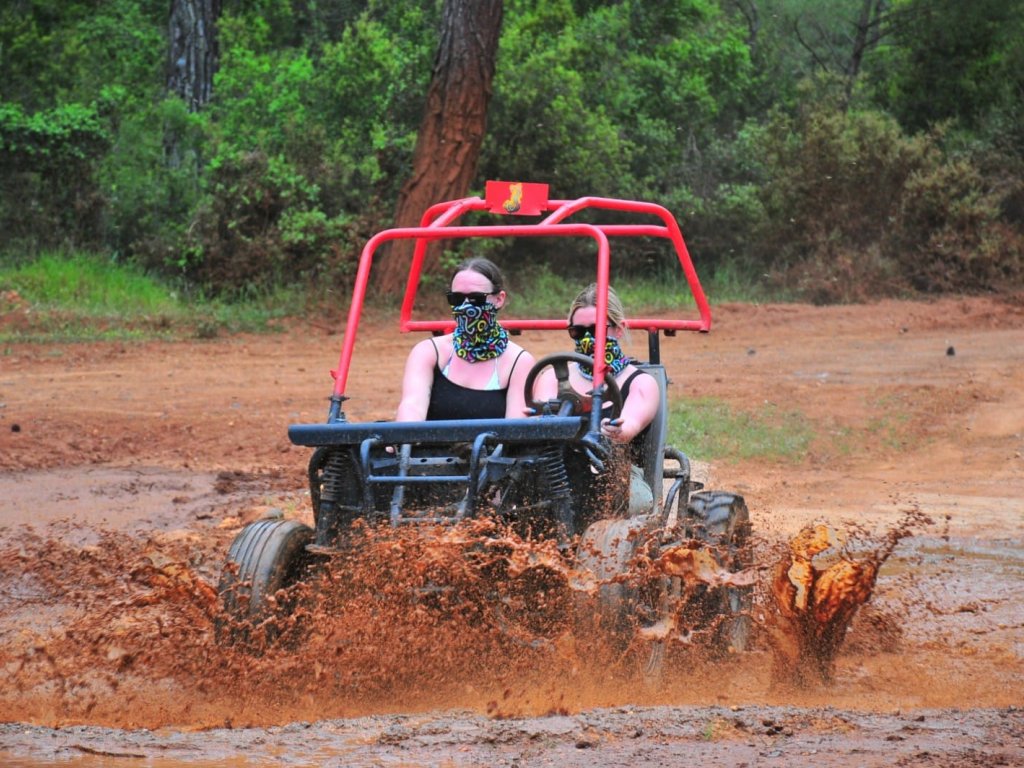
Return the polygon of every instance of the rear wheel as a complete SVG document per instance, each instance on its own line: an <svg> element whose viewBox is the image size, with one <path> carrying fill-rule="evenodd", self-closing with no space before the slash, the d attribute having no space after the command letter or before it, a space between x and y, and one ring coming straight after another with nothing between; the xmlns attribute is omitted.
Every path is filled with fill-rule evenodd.
<svg viewBox="0 0 1024 768"><path fill-rule="evenodd" d="M287 591L307 576L312 560L305 547L313 540L313 528L293 520L262 520L246 525L231 545L218 587L224 616L218 627L218 638L221 642L240 643L258 647L276 641L283 632L296 608L296 597Z"/></svg>
<svg viewBox="0 0 1024 768"><path fill-rule="evenodd" d="M709 544L719 564L734 574L753 565L749 539L750 527L749 512L742 496L722 491L702 492L691 495L684 517L686 536ZM706 626L714 626L714 649L722 653L743 652L749 648L752 629L751 611L753 600L753 587L725 587L703 587L693 596L700 622Z"/></svg>

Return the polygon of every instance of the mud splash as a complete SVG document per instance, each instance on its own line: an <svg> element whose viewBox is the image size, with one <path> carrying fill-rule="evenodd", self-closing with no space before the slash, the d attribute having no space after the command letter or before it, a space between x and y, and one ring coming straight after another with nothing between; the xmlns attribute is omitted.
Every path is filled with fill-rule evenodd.
<svg viewBox="0 0 1024 768"><path fill-rule="evenodd" d="M268 634L259 627L246 643L218 642L218 630L231 632L214 589L226 548L224 541L192 534L155 535L142 543L111 532L97 532L86 546L27 531L0 553L0 667L10 682L0 693L0 719L56 725L79 723L151 728L173 725L195 728L258 726L395 712L461 708L500 718L570 713L623 702L656 704L732 700L771 700L767 652L775 659L775 682L796 682L812 688L834 677L836 659L848 636L862 659L878 651L895 624L867 601L882 566L900 541L931 522L916 509L881 536L849 526L823 550L816 531L785 545L786 558L779 558L776 545L760 541L753 568L729 575L692 543L662 550L659 558L642 549L629 571L611 580L636 586L669 577L697 584L748 584L755 575L754 632L749 653L722 658L706 654L696 642L672 643L668 676L654 687L639 672L636 656L658 640L657 625L633 626L634 639L625 643L579 620L595 611L593 595L604 583L572 569L551 543L524 540L485 521L429 530L363 529L349 554L333 556L283 600L294 601L295 609ZM676 636L687 635L685 614L671 627Z"/></svg>
<svg viewBox="0 0 1024 768"><path fill-rule="evenodd" d="M528 540L485 520L452 527L425 529L359 528L347 553L321 561L291 593L273 597L292 609L255 627L234 625L221 609L211 564L223 561L218 542L190 535L154 536L142 545L115 532L96 532L85 546L25 530L17 545L0 552L0 579L7 587L0 597L0 616L10 629L1 633L0 664L11 682L0 695L0 718L43 723L99 723L141 728L180 723L197 727L236 726L438 707L467 707L499 717L568 712L580 708L579 691L636 687L635 649L579 619L594 612L594 575L573 570L553 542ZM649 562L640 578L650 578Z"/></svg>
<svg viewBox="0 0 1024 768"><path fill-rule="evenodd" d="M790 541L769 571L767 590L770 604L764 623L774 657L773 677L777 680L805 687L815 682L830 684L834 678L836 657L858 611L872 596L880 570L902 540L935 523L916 506L906 511L897 523L879 537L852 523L843 531L824 523L809 523ZM891 628L879 623L875 630L880 636Z"/></svg>
<svg viewBox="0 0 1024 768"><path fill-rule="evenodd" d="M250 643L217 642L218 627L231 626L222 614L208 564L222 560L223 551L194 537L151 538L143 547L113 532L97 532L96 543L83 546L25 531L18 544L0 553L2 637L0 663L11 683L0 694L0 719L48 723L111 723L131 727L152 727L172 723L204 727L267 723L444 706L511 712L510 691L532 687L538 669L566 668L563 625L572 614L570 576L551 545L517 540L482 522L462 527L428 531L362 530L349 555L333 557L288 597L299 607L268 634L265 626L249 632ZM516 707L540 712L565 710L557 695L524 698Z"/></svg>

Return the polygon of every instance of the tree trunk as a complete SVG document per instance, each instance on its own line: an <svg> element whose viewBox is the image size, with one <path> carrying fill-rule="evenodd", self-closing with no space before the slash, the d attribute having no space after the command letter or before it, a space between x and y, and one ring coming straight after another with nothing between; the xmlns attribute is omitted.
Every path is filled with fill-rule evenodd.
<svg viewBox="0 0 1024 768"><path fill-rule="evenodd" d="M211 99L213 78L218 64L218 49L216 31L216 23L221 13L221 0L171 0L169 24L169 51L167 71L167 87L169 92L175 93L187 103L190 111L196 112Z"/></svg>
<svg viewBox="0 0 1024 768"><path fill-rule="evenodd" d="M850 102L855 84L860 72L865 54L871 49L877 45L880 37L880 27L884 17L885 7L885 0L862 0L860 13L856 23L852 48L846 71L845 101L847 106Z"/></svg>
<svg viewBox="0 0 1024 768"><path fill-rule="evenodd" d="M475 175L485 129L503 13L503 0L444 0L440 36L424 113L413 155L411 175L400 191L395 214L395 227L418 226L423 213L433 203L465 196ZM381 293L396 294L404 290L414 241L393 241L379 256L375 285ZM424 271L435 269L441 252L441 243L435 243L427 252Z"/></svg>

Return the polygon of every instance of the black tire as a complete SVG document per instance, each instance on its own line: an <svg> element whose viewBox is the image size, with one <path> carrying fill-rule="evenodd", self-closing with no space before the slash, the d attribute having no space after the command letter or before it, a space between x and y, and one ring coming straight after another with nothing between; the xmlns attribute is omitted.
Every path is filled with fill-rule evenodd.
<svg viewBox="0 0 1024 768"><path fill-rule="evenodd" d="M660 579L643 587L621 582L611 582L615 577L627 573L639 550L647 540L645 519L602 519L588 526L580 540L577 552L577 566L593 575L601 583L595 599L581 601L580 610L584 613L577 617L578 632L600 632L608 648L623 656L631 670L639 672L646 683L653 684L661 679L665 654L665 643L641 640L637 636L638 629L659 619L667 599L668 580Z"/></svg>
<svg viewBox="0 0 1024 768"><path fill-rule="evenodd" d="M268 519L249 524L235 538L230 548L218 587L223 613L217 634L219 642L249 645L256 647L276 641L280 635L283 622L295 609L294 599L279 599L278 593L293 586L307 577L312 560L305 547L313 540L313 529L297 521Z"/></svg>
<svg viewBox="0 0 1024 768"><path fill-rule="evenodd" d="M686 536L710 544L719 563L733 573L752 566L752 555L749 542L750 530L749 512L743 497L733 493L717 491L704 491L692 494L685 512L684 524ZM698 589L694 596L697 618L703 625L715 627L713 650L723 654L744 652L751 646L753 587L721 587Z"/></svg>

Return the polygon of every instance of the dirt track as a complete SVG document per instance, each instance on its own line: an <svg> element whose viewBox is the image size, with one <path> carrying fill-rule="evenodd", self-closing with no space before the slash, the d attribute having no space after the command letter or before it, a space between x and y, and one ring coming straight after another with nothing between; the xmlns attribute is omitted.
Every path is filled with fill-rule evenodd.
<svg viewBox="0 0 1024 768"><path fill-rule="evenodd" d="M308 687L298 693L260 684L267 667L252 673L214 654L204 600L239 525L267 513L310 518L303 486L307 453L287 442L287 423L323 421L340 338L320 330L186 343L14 346L0 349L0 662L6 681L1 691L0 764L110 765L223 764L246 764L415 765L631 765L685 761L708 765L1024 765L1024 308L1020 301L980 299L823 308L800 306L716 306L710 335L683 334L662 344L674 401L710 394L745 412L803 413L818 435L805 458L784 464L752 460L709 467L709 484L745 494L757 532L768 542L782 540L809 520L855 521L873 532L884 531L911 507L935 521L899 546L841 654L834 685L797 691L773 683L763 648L729 665L693 665L656 691L627 686L592 671L545 657L480 677L477 658L439 661L431 674L362 683L341 700ZM352 419L389 418L397 401L401 364L412 340L385 326L362 327L346 410ZM525 334L520 341L537 355L565 348L555 334ZM214 670L232 672L233 688L214 678Z"/></svg>

